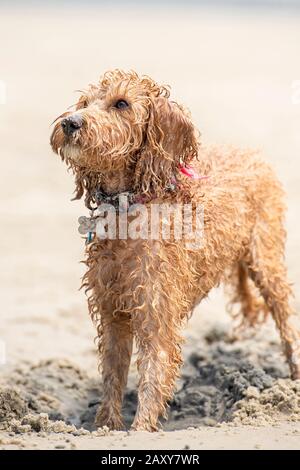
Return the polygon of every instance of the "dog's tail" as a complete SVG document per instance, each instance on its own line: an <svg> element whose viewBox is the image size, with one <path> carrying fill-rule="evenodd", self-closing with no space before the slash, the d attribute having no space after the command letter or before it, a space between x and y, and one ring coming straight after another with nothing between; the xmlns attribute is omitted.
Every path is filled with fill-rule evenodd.
<svg viewBox="0 0 300 470"><path fill-rule="evenodd" d="M244 329L244 327L253 327L264 322L269 314L269 310L263 298L260 294L254 283L250 277L247 264L243 261L239 261L227 275L225 281L225 289L228 294L230 299L227 305L227 308L229 312L237 322L236 329L239 330Z"/></svg>

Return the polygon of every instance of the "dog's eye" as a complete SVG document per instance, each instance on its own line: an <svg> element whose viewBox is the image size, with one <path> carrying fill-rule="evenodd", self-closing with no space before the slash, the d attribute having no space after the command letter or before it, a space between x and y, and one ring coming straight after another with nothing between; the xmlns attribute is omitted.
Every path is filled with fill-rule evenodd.
<svg viewBox="0 0 300 470"><path fill-rule="evenodd" d="M129 105L127 101L123 100L119 100L115 103L114 107L118 109L124 109L129 107Z"/></svg>

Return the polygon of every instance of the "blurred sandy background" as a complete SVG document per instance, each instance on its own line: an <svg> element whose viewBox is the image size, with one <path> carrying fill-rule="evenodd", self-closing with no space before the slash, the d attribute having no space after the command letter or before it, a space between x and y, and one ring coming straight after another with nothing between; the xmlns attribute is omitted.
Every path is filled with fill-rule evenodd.
<svg viewBox="0 0 300 470"><path fill-rule="evenodd" d="M6 343L6 370L23 360L35 361L41 358L64 357L71 359L92 374L96 374L96 358L93 344L94 330L89 319L83 292L78 291L84 267L78 263L83 257L84 244L77 231L77 217L87 213L81 202L70 202L73 189L72 178L56 156L51 153L49 142L52 120L78 99L75 91L98 79L105 70L113 68L134 69L172 86L172 97L189 107L205 141L230 143L261 149L275 168L287 191L288 199L287 227L288 231L287 260L290 278L295 284L295 306L300 311L300 242L299 238L300 220L300 101L294 94L293 83L300 80L300 8L205 6L197 7L193 1L182 6L169 4L147 6L68 3L39 7L23 3L9 5L0 3L0 79L6 86L6 102L0 105L1 199L1 311L0 338ZM198 309L189 325L187 335L194 338L206 322L225 321L223 293L216 293Z"/></svg>

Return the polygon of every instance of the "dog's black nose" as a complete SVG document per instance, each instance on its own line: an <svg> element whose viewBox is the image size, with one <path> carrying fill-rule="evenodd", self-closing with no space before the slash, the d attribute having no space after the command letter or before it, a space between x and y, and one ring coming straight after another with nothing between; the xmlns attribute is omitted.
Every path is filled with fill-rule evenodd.
<svg viewBox="0 0 300 470"><path fill-rule="evenodd" d="M82 127L83 121L80 115L76 115L70 116L62 120L61 124L64 134L68 136L72 135L73 133Z"/></svg>

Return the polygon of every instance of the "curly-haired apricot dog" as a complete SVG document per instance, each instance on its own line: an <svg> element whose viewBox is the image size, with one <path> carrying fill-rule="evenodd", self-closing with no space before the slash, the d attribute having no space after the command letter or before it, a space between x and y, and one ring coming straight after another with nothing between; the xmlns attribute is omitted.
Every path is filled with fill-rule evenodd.
<svg viewBox="0 0 300 470"><path fill-rule="evenodd" d="M182 327L194 308L222 280L234 288L233 302L239 302L244 323L253 326L270 311L278 328L293 378L300 378L299 335L288 322L291 312L289 301L291 289L287 281L283 258L285 241L283 191L272 170L253 152L232 149L202 148L198 142L198 135L188 113L179 105L169 99L169 91L146 76L116 70L106 73L97 85L90 85L80 98L75 110L64 113L56 121L51 140L52 147L74 172L76 179L76 199L85 196L86 206L91 209L103 202L113 202L118 194L130 195L132 203L141 203L149 210L153 204L193 203L193 210L198 203L204 210L204 231L201 245L197 248L187 245L185 238L107 238L95 236L87 246L87 271L83 283L88 293L90 314L97 326L104 392L103 401L96 418L96 424L114 429L124 428L121 413L122 399L132 353L133 338L137 341L139 379L137 412L133 424L135 430L156 430L159 416L166 414L166 405L172 396L175 382L181 363Z"/></svg>

